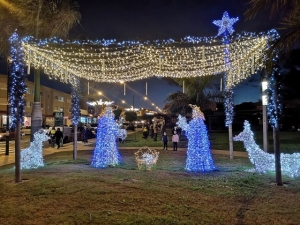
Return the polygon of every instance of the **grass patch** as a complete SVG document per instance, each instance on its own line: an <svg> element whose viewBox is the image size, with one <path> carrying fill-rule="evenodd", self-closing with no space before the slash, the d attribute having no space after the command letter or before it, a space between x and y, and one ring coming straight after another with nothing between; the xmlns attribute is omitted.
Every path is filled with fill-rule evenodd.
<svg viewBox="0 0 300 225"><path fill-rule="evenodd" d="M273 185L275 177L273 173L261 175L244 171L252 167L248 159L237 157L233 160L228 159L228 156L214 155L215 164L218 170L210 173L189 173L185 171L186 151L161 151L157 165L150 171L138 170L134 157L134 150L126 150L120 150L123 160L121 164L112 168L99 169L89 166L93 151L79 151L77 160L72 160L72 152L59 152L44 157L45 167L32 170L26 170L22 171L23 182L16 184L14 180L14 171L11 165L0 167L0 185L1 189L0 196L1 200L0 209L0 224L101 224L105 225L118 224L152 224L156 225L175 224L185 225L214 224L299 224L300 218L300 178L292 179L284 176L284 180L288 185L281 187Z"/></svg>
<svg viewBox="0 0 300 225"><path fill-rule="evenodd" d="M158 149L163 148L163 144L161 141L161 135L159 132L158 137L156 142L150 136L146 140L142 138L142 131L137 131L136 133L132 133L128 135L124 142L119 144L120 147L139 147L146 146L153 147ZM281 152L285 153L289 153L300 152L300 132L280 132L280 146ZM227 132L209 132L209 138L211 146L211 149L218 150L229 150L229 137ZM257 144L263 149L263 136L262 132L254 132L254 136ZM240 151L244 152L246 151L242 142L233 142L233 147L234 151ZM178 145L179 148L187 148L187 139L185 135L181 135ZM269 152L273 152L273 139L272 132L268 132L268 138ZM173 148L172 142L168 142L168 148L171 149ZM167 130L168 135L170 141L171 139L171 130ZM239 132L233 132L233 136L239 134Z"/></svg>

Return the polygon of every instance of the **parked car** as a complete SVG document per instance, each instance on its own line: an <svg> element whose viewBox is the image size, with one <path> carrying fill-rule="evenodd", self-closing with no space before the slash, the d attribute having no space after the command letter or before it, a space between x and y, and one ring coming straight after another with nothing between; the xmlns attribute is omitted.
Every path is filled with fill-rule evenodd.
<svg viewBox="0 0 300 225"><path fill-rule="evenodd" d="M0 141L5 141L6 139L6 129L2 128L0 128ZM15 139L15 133L16 135L15 131L10 131L9 134L9 139L11 140ZM21 131L21 138L25 135L24 132Z"/></svg>

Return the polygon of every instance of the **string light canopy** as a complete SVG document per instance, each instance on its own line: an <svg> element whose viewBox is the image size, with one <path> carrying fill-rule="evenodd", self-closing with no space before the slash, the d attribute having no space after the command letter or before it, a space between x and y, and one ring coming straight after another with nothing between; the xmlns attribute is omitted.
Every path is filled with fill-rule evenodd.
<svg viewBox="0 0 300 225"><path fill-rule="evenodd" d="M251 75L263 67L265 55L269 41L272 41L278 37L278 33L274 29L266 33L245 33L232 35L228 48L230 52L230 67L226 68L224 61L224 45L220 37L188 37L178 40L168 39L170 40L140 41L127 41L119 42L116 40L101 40L71 41L55 38L44 40L35 40L31 37L22 38L22 43L26 65L44 69L45 73L54 78L59 79L64 82L69 82L69 78L73 75L90 80L98 82L126 82L144 79L154 76L163 77L184 78L219 74L227 71L228 74L227 85L232 86Z"/></svg>

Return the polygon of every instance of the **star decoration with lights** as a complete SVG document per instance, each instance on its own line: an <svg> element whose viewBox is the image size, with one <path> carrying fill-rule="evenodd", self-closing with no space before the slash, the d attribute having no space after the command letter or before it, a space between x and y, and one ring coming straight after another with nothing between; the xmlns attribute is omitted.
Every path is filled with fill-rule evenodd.
<svg viewBox="0 0 300 225"><path fill-rule="evenodd" d="M238 21L239 19L238 17L234 18L229 18L229 16L227 12L225 11L223 14L222 20L214 20L213 23L214 24L217 26L219 26L219 30L217 36L221 35L222 33L226 32L226 30L228 31L230 35L234 32L234 31L233 27L232 27L234 23Z"/></svg>

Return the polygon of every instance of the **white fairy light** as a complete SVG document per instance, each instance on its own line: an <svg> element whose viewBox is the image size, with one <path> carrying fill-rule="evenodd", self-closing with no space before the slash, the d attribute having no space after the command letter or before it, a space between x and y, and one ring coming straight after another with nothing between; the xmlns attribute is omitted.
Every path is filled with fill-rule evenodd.
<svg viewBox="0 0 300 225"><path fill-rule="evenodd" d="M147 147L142 147L136 152L135 153L135 159L138 165L138 167L140 170L144 168L144 169L149 170L156 164L159 156L159 152L153 149L151 149ZM147 148L147 150L146 151L143 149Z"/></svg>
<svg viewBox="0 0 300 225"><path fill-rule="evenodd" d="M237 18L229 18L228 12L225 11L221 20L214 20L213 23L214 24L218 26L219 26L218 36L225 32L227 30L229 34L232 34L234 31L233 27L232 27L234 23L235 23L239 20L238 16Z"/></svg>
<svg viewBox="0 0 300 225"><path fill-rule="evenodd" d="M188 37L177 42L173 40L148 42L143 43L137 42L120 42L88 41L83 43L78 41L65 41L52 39L43 41L35 42L29 39L23 39L23 46L25 58L25 63L33 66L37 68L40 67L44 69L45 73L64 82L68 81L71 75L99 82L107 82L114 83L122 81L125 82L143 79L153 76L178 78L202 76L218 74L228 70L224 64L224 47L220 40L213 38L202 38ZM263 61L268 41L273 40L278 36L277 32L273 30L266 34L262 33L256 35L252 33L244 33L236 36L227 47L231 54L230 61L230 66L228 74L228 85L234 85L251 75L264 66ZM185 43L189 43L189 46L181 46Z"/></svg>
<svg viewBox="0 0 300 225"><path fill-rule="evenodd" d="M49 138L46 133L42 128L41 130L40 130L34 134L34 138L29 147L21 151L21 160L20 158L21 165L21 169L29 169L33 168L42 167L44 166L42 150L43 144L43 142L48 140Z"/></svg>
<svg viewBox="0 0 300 225"><path fill-rule="evenodd" d="M238 135L233 138L234 141L242 141L244 144L244 146L248 153L250 161L255 167L256 172L261 173L265 173L268 171L275 171L275 159L274 154L271 154L264 151L257 145L254 139L254 135L251 129L248 121L244 121L244 130ZM290 154L281 153L280 158L281 168L282 174L286 175L292 178L300 176L300 153L296 153Z"/></svg>

